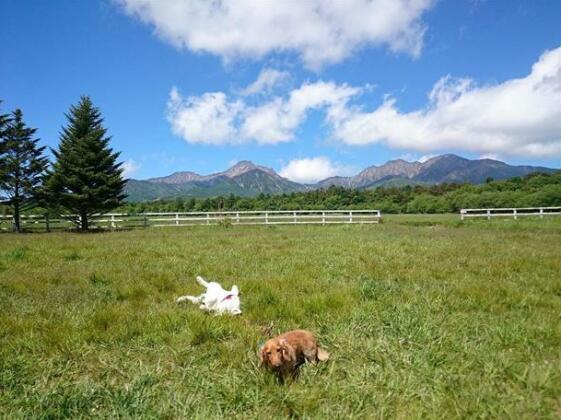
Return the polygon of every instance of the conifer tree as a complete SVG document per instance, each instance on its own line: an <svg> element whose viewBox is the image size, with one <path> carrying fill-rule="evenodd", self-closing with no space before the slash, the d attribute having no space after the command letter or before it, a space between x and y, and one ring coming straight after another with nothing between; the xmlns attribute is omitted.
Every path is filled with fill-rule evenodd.
<svg viewBox="0 0 561 420"><path fill-rule="evenodd" d="M4 158L3 154L3 150L5 146L5 137L7 126L10 121L10 116L7 114L0 114L0 165L3 161L3 157ZM0 193L0 200L6 199L3 196L1 190ZM3 101L0 101L0 106L2 102Z"/></svg>
<svg viewBox="0 0 561 420"><path fill-rule="evenodd" d="M7 125L10 120L10 116L7 114L0 114L0 140L3 139L4 133ZM2 102L0 99L0 104L1 106Z"/></svg>
<svg viewBox="0 0 561 420"><path fill-rule="evenodd" d="M43 154L46 146L38 147L39 139L33 139L37 129L27 127L23 119L22 110L16 109L4 125L0 138L0 189L7 202L13 209L15 230L21 233L21 211L29 206L37 203L38 194L48 163L47 159ZM0 116L0 120L6 121L6 116Z"/></svg>
<svg viewBox="0 0 561 420"><path fill-rule="evenodd" d="M0 114L0 157L2 152L3 153L1 148L4 146L4 140L6 132L7 127L11 119L9 114ZM1 106L2 102L0 99L0 104Z"/></svg>
<svg viewBox="0 0 561 420"><path fill-rule="evenodd" d="M66 126L62 128L58 150L52 150L56 160L49 171L45 186L45 198L50 206L76 216L74 220L82 232L89 229L89 220L93 214L107 212L121 205L123 200L126 196L124 192L125 181L122 176L122 163L116 162L120 154L114 152L109 146L110 139L107 135L99 109L95 107L89 97L83 95L77 105L71 106L70 111L66 116L68 122Z"/></svg>

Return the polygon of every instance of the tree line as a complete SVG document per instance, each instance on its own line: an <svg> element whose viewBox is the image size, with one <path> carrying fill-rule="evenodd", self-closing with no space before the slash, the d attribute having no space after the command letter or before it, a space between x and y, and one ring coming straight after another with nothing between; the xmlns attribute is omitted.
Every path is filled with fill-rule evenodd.
<svg viewBox="0 0 561 420"><path fill-rule="evenodd" d="M122 163L117 161L120 153L113 151L109 145L110 139L104 126L100 111L93 104L89 96L82 96L76 105L72 105L66 116L66 125L61 128L60 141L57 149L51 149L55 161L50 162L45 154L46 146L39 146L40 139L36 137L37 128L28 127L24 120L23 113L19 108L8 114L0 114L0 196L3 206L14 215L14 231L21 232L21 213L26 210L38 207L69 217L81 231L89 230L89 220L93 214L112 210L122 204L125 197Z"/></svg>
<svg viewBox="0 0 561 420"><path fill-rule="evenodd" d="M210 198L178 198L170 200L160 200L151 202L127 203L120 207L119 211L130 213L155 212L167 212L250 210L348 209L378 209L385 213L440 213L457 212L463 208L520 207L561 206L561 171L552 174L536 173L525 176L499 181L488 179L486 183L479 185L467 184L447 184L392 187L379 187L372 189L349 189L333 186L326 189L286 194L261 194L255 197L221 196Z"/></svg>

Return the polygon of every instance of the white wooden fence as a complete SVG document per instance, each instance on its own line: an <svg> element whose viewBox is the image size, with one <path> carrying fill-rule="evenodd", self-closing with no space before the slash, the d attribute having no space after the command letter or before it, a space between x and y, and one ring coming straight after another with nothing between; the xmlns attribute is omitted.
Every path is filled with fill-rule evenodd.
<svg viewBox="0 0 561 420"><path fill-rule="evenodd" d="M532 208L497 208L475 209L460 209L461 220L465 220L467 218L486 218L489 220L494 217L512 217L516 220L518 217L531 216L543 218L544 216L557 215L561 215L561 207L534 207Z"/></svg>
<svg viewBox="0 0 561 420"><path fill-rule="evenodd" d="M228 224L235 225L269 225L292 224L372 224L379 223L382 217L380 210L291 210L287 211L236 211L214 212L168 212L135 214L119 213L111 213L93 216L88 223L93 228L108 228L112 229L155 226L154 227ZM69 216L60 216L56 218L49 218L43 215L28 215L20 217L22 228L26 230L40 230L47 231L73 228L74 224ZM13 216L0 216L0 230L7 231L13 231Z"/></svg>

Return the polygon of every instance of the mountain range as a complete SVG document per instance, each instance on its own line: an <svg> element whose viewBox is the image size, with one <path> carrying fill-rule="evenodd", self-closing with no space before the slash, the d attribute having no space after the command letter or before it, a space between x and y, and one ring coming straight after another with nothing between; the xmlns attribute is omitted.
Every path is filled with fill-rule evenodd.
<svg viewBox="0 0 561 420"><path fill-rule="evenodd" d="M242 196L254 196L260 193L272 194L314 190L328 187L332 185L360 189L382 186L424 185L446 183L483 183L488 177L497 180L521 176L534 172L554 173L558 169L530 166L515 166L491 159L481 159L471 160L451 154L447 154L434 157L423 162L409 162L401 159L393 160L379 166L370 166L354 176L346 177L331 177L314 184L302 184L288 180L276 173L273 169L257 165L249 161L241 161L225 171L208 175L200 175L190 171L176 172L168 176L143 180L129 179L126 186L127 201L142 201L182 197L207 197L232 194Z"/></svg>

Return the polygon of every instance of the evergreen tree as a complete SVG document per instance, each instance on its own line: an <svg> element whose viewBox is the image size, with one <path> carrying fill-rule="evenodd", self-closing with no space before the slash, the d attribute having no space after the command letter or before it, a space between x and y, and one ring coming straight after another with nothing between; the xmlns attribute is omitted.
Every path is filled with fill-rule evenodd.
<svg viewBox="0 0 561 420"><path fill-rule="evenodd" d="M8 203L13 209L15 228L16 232L21 232L21 224L20 217L21 211L27 207L36 203L39 189L43 179L48 163L47 159L43 154L45 147L38 147L38 139L33 139L37 130L26 126L23 120L22 110L17 109L12 115L2 132L0 143L0 188Z"/></svg>
<svg viewBox="0 0 561 420"><path fill-rule="evenodd" d="M89 220L93 214L107 212L118 207L126 196L124 192L125 181L122 176L122 163L117 162L120 153L114 153L109 146L110 137L106 133L100 111L93 104L89 97L83 95L77 105L71 106L70 111L66 116L68 122L66 127L62 128L58 150L53 150L56 160L49 172L45 186L45 197L51 207L65 211L75 216L74 221L81 230L85 232L89 227Z"/></svg>
<svg viewBox="0 0 561 420"><path fill-rule="evenodd" d="M6 127L10 120L10 116L7 114L0 114L0 140L3 139ZM0 106L2 103L2 101L0 101Z"/></svg>
<svg viewBox="0 0 561 420"><path fill-rule="evenodd" d="M9 122L10 122L10 118L9 114L0 114L0 163L1 165L4 161L4 157L5 139L6 130ZM0 195L0 200L3 200L5 197L2 195ZM2 102L3 101L0 101L0 106ZM1 177L0 180L1 182ZM1 190L0 193L1 194Z"/></svg>
<svg viewBox="0 0 561 420"><path fill-rule="evenodd" d="M0 157L3 152L1 147L4 147L4 140L6 132L7 127L11 119L9 114L0 114ZM2 101L0 101L0 106L2 103Z"/></svg>

